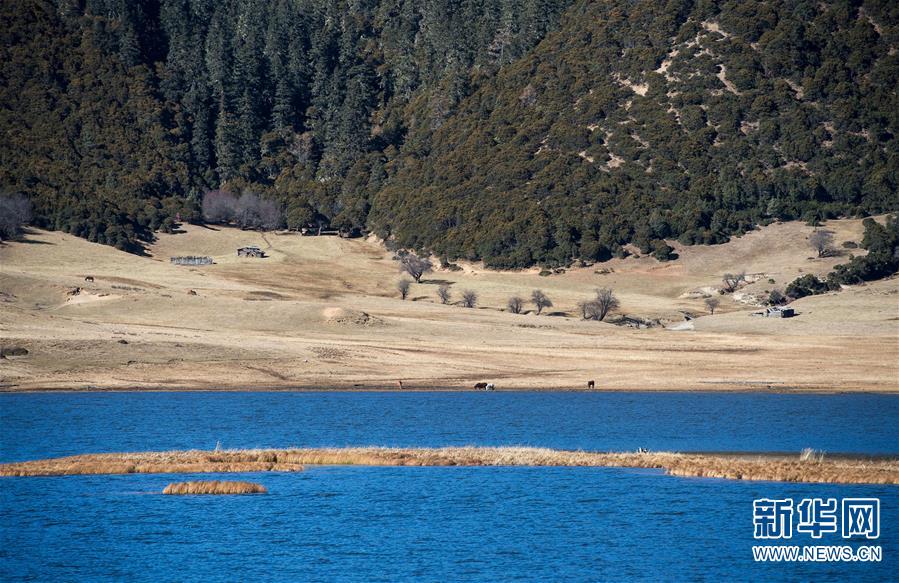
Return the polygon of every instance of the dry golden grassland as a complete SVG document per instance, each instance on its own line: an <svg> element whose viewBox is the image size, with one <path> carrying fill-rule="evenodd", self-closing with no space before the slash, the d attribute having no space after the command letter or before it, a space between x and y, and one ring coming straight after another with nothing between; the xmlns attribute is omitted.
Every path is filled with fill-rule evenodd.
<svg viewBox="0 0 899 583"><path fill-rule="evenodd" d="M254 483L242 481L191 481L187 482L178 482L167 485L163 491L163 494L170 495L191 495L200 494L204 495L213 494L223 495L238 494L262 494L267 493L267 489L262 485Z"/></svg>
<svg viewBox="0 0 899 583"><path fill-rule="evenodd" d="M779 455L725 454L687 454L660 452L642 453L603 453L522 447L366 448L156 452L105 454L91 454L25 462L0 464L0 476L37 476L136 473L296 471L307 465L421 466L572 466L655 468L674 476L801 482L899 484L899 459L859 459Z"/></svg>
<svg viewBox="0 0 899 583"><path fill-rule="evenodd" d="M462 262L460 271L437 270L412 287L408 301L400 300L394 286L400 277L397 263L378 241L185 226L185 233L161 236L143 258L57 232L34 231L22 242L0 244L0 345L28 350L28 355L0 359L0 390L161 390L396 389L400 380L407 389L469 389L477 382L494 382L498 389L584 389L591 378L599 390L897 391L899 381L899 279L895 278L793 302L799 316L785 320L749 317L759 298L805 273L824 274L847 257L817 258L807 242L813 228L797 222L766 226L723 245L684 247L674 243L681 258L664 264L648 257L619 259L542 278L539 268L503 273ZM576 306L600 287L612 287L622 306L615 314L660 321L661 327L636 329L580 319ZM720 287L723 272L747 271L751 282L733 295L723 295L717 313L707 316L703 297ZM539 287L555 304L538 316L529 304L520 316L504 310L510 295L526 298ZM835 242L861 241L862 227L859 220L839 220L824 225L835 232ZM172 255L210 255L216 264L195 267L171 265ZM237 258L235 249L253 243L265 249L267 259ZM457 305L464 289L480 295L476 310ZM450 285L452 302L443 306L435 295L440 284Z"/></svg>

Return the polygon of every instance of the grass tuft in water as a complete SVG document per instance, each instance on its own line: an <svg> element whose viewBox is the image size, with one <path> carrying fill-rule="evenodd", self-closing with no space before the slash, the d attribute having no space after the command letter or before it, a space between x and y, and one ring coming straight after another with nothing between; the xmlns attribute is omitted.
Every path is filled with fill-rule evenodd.
<svg viewBox="0 0 899 583"><path fill-rule="evenodd" d="M267 493L267 489L260 484L242 481L190 481L186 482L178 482L169 484L163 491L163 494L172 495L219 494L217 495L229 494L262 494Z"/></svg>

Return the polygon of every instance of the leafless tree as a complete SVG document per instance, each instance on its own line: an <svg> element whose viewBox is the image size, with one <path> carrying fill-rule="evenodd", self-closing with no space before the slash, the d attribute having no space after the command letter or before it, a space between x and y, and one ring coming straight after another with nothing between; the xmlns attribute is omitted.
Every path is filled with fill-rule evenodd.
<svg viewBox="0 0 899 583"><path fill-rule="evenodd" d="M32 206L30 200L21 193L16 193L12 194L0 194L0 241L10 239L14 239L22 234L22 227L30 221L32 216Z"/></svg>
<svg viewBox="0 0 899 583"><path fill-rule="evenodd" d="M531 301L535 306L537 310L538 316L544 308L552 307L553 305L551 300L540 290L534 290L531 295Z"/></svg>
<svg viewBox="0 0 899 583"><path fill-rule="evenodd" d="M449 304L451 297L451 290L449 284L442 284L438 287L437 294L438 298L442 304Z"/></svg>
<svg viewBox="0 0 899 583"><path fill-rule="evenodd" d="M419 257L414 254L410 253L400 258L400 271L408 274L414 279L416 283L420 283L422 275L433 270L433 265L429 259Z"/></svg>
<svg viewBox="0 0 899 583"><path fill-rule="evenodd" d="M473 308L477 306L478 296L476 292L472 290L465 290L462 294L462 305L467 308Z"/></svg>
<svg viewBox="0 0 899 583"><path fill-rule="evenodd" d="M522 312L524 301L521 297L515 296L509 298L507 305L509 311L515 314L519 314Z"/></svg>
<svg viewBox="0 0 899 583"><path fill-rule="evenodd" d="M397 282L397 289L400 294L402 299L405 300L409 293L411 286L411 282L407 279L403 278Z"/></svg>
<svg viewBox="0 0 899 583"><path fill-rule="evenodd" d="M235 196L229 192L222 190L215 190L204 193L202 208L203 219L209 223L227 223L234 219L237 200Z"/></svg>
<svg viewBox="0 0 899 583"><path fill-rule="evenodd" d="M271 200L266 200L251 192L246 192L238 198L226 191L220 190L207 192L204 196L202 206L204 220L210 223L228 223L233 222L244 229L256 229L273 230L281 227L284 222L284 216L278 204Z"/></svg>
<svg viewBox="0 0 899 583"><path fill-rule="evenodd" d="M284 226L284 215L276 201L267 200L261 200L259 206L260 228L267 230L275 230Z"/></svg>
<svg viewBox="0 0 899 583"><path fill-rule="evenodd" d="M580 309L582 316L585 320L597 320L601 309L598 301L594 300L586 300L578 303L578 308Z"/></svg>
<svg viewBox="0 0 899 583"><path fill-rule="evenodd" d="M834 236L832 232L824 229L817 229L809 236L809 243L816 252L818 257L826 257L832 255L834 252L833 242Z"/></svg>
<svg viewBox="0 0 899 583"><path fill-rule="evenodd" d="M722 280L725 286L725 291L729 293L735 291L740 284L746 282L746 277L745 270L737 274L727 273L723 274Z"/></svg>
<svg viewBox="0 0 899 583"><path fill-rule="evenodd" d="M619 307L619 302L613 293L612 289L608 288L601 288L596 290L596 301L598 311L595 318L597 320L602 321L610 311Z"/></svg>
<svg viewBox="0 0 899 583"><path fill-rule="evenodd" d="M710 297L705 299L705 305L710 314L713 314L720 304L720 300L714 297Z"/></svg>
<svg viewBox="0 0 899 583"><path fill-rule="evenodd" d="M278 228L283 223L283 216L275 201L264 200L252 192L245 192L237 201L235 206L234 219L238 226L244 229L257 229L270 230Z"/></svg>

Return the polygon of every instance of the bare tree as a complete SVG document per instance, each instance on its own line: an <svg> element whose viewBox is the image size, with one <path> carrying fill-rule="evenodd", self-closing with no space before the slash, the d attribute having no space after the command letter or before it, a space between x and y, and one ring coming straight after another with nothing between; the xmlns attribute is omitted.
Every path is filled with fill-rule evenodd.
<svg viewBox="0 0 899 583"><path fill-rule="evenodd" d="M598 317L601 311L599 303L595 300L586 300L578 303L578 308L580 309L582 316L585 320L594 320L599 319Z"/></svg>
<svg viewBox="0 0 899 583"><path fill-rule="evenodd" d="M834 236L832 232L824 229L817 229L809 236L809 243L816 252L818 257L826 257L832 255L834 252L833 242Z"/></svg>
<svg viewBox="0 0 899 583"><path fill-rule="evenodd" d="M720 300L714 297L710 297L705 299L705 305L710 314L714 315L713 314L720 304Z"/></svg>
<svg viewBox="0 0 899 583"><path fill-rule="evenodd" d="M400 294L402 299L405 300L409 294L411 283L408 279L403 278L397 282L397 289Z"/></svg>
<svg viewBox="0 0 899 583"><path fill-rule="evenodd" d="M476 292L472 290L465 290L462 294L462 305L467 308L473 308L477 306L478 296Z"/></svg>
<svg viewBox="0 0 899 583"><path fill-rule="evenodd" d="M437 295L439 299L442 304L448 304L451 298L451 290L449 284L441 284L438 288Z"/></svg>
<svg viewBox="0 0 899 583"><path fill-rule="evenodd" d="M596 302L598 311L594 319L602 321L610 311L619 307L619 302L613 293L612 289L608 288L601 288L596 290Z"/></svg>
<svg viewBox="0 0 899 583"><path fill-rule="evenodd" d="M531 295L531 301L535 306L537 310L538 316L544 308L553 307L552 301L539 289L533 291Z"/></svg>
<svg viewBox="0 0 899 583"><path fill-rule="evenodd" d="M284 226L284 214L279 206L275 201L266 199L259 202L259 214L260 222L259 227L265 230L275 230Z"/></svg>
<svg viewBox="0 0 899 583"><path fill-rule="evenodd" d="M284 215L280 207L275 201L262 199L257 195L251 192L246 192L238 198L226 191L220 190L206 192L203 199L202 208L204 220L210 223L228 223L233 222L243 229L258 229L271 230L279 228L284 225Z"/></svg>
<svg viewBox="0 0 899 583"><path fill-rule="evenodd" d="M735 291L740 284L746 282L746 277L745 270L737 274L727 273L723 274L722 280L725 286L725 291L729 293Z"/></svg>
<svg viewBox="0 0 899 583"><path fill-rule="evenodd" d="M416 283L420 283L422 275L433 270L433 266L430 260L426 258L423 258L411 253L404 256L400 259L400 271L408 274L414 279Z"/></svg>
<svg viewBox="0 0 899 583"><path fill-rule="evenodd" d="M235 196L229 192L222 190L215 190L204 193L202 205L202 211L203 219L209 223L227 223L234 219L237 200Z"/></svg>
<svg viewBox="0 0 899 583"><path fill-rule="evenodd" d="M522 312L524 301L521 297L515 296L509 298L507 305L509 311L515 314L519 314Z"/></svg>
<svg viewBox="0 0 899 583"><path fill-rule="evenodd" d="M32 206L30 200L21 193L15 193L13 194L0 194L0 241L16 238L22 234L22 227L30 221L32 217Z"/></svg>

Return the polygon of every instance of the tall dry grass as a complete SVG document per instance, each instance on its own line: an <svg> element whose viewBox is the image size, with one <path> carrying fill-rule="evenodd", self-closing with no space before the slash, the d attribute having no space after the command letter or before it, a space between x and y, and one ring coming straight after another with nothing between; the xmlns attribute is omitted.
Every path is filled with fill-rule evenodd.
<svg viewBox="0 0 899 583"><path fill-rule="evenodd" d="M596 466L656 468L675 476L801 482L899 484L899 459L858 459L822 458L810 463L797 456L778 455L647 453L605 453L520 447L377 448L376 447L267 450L185 451L85 455L0 465L0 476L38 476L84 474L299 471L306 465L425 466Z"/></svg>
<svg viewBox="0 0 899 583"><path fill-rule="evenodd" d="M189 481L187 482L178 482L169 484L163 491L163 494L172 495L201 495L216 494L220 495L241 494L262 494L267 493L267 489L260 484L242 481Z"/></svg>

